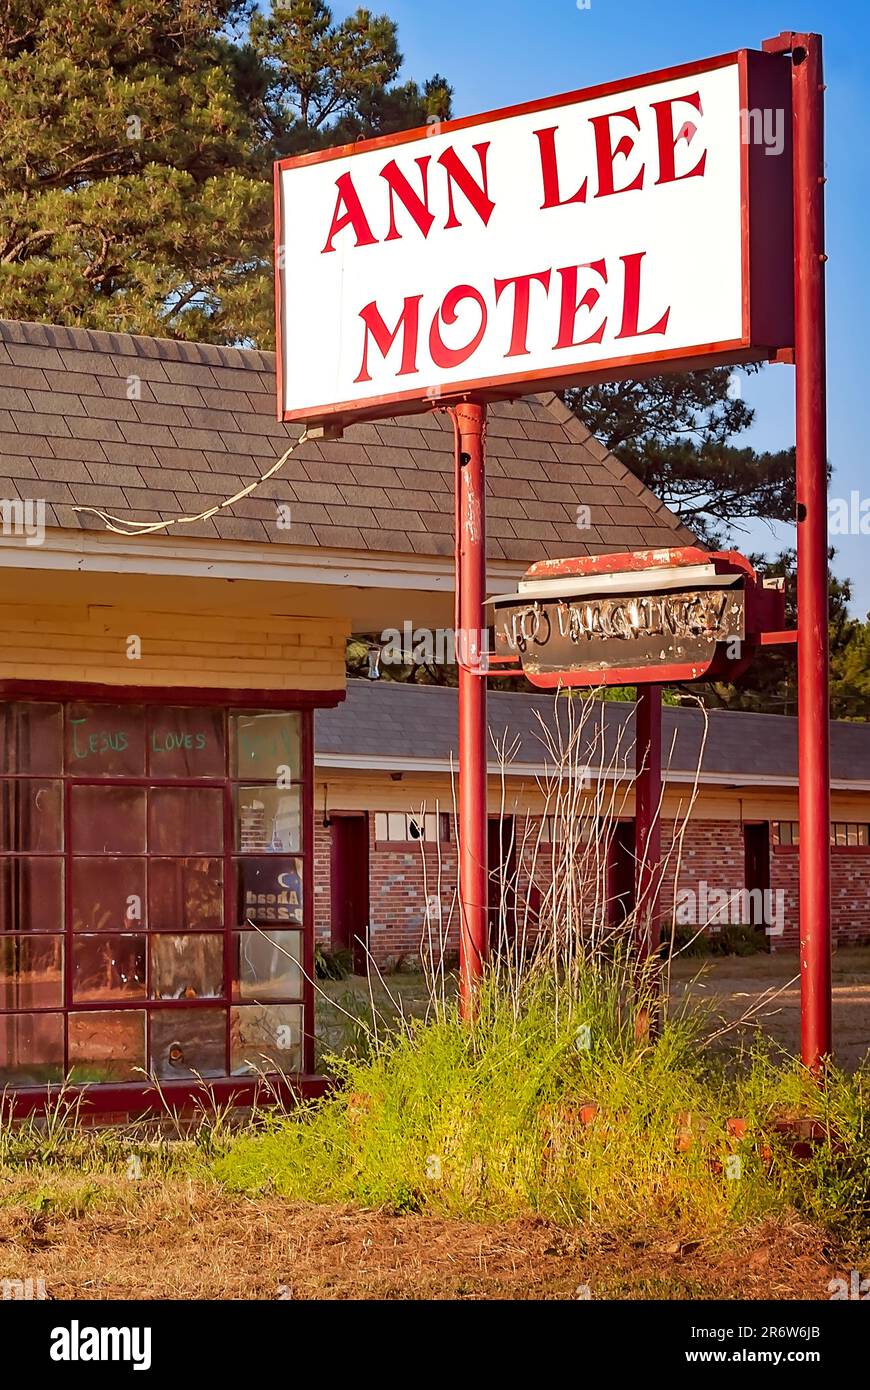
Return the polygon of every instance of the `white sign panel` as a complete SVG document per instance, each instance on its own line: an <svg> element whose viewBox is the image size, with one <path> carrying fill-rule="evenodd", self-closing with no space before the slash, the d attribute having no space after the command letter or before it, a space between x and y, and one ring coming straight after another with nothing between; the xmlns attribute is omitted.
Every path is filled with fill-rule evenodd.
<svg viewBox="0 0 870 1390"><path fill-rule="evenodd" d="M310 422L383 417L468 393L484 399L523 394L536 387L769 356L792 343L790 162L787 59L774 55L743 52L627 82L284 161L276 167L276 221L279 417Z"/></svg>

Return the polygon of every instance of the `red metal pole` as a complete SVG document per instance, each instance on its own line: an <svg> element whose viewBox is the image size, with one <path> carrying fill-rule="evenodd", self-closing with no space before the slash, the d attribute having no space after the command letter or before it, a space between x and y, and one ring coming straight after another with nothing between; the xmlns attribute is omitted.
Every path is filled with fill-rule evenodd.
<svg viewBox="0 0 870 1390"><path fill-rule="evenodd" d="M486 574L485 545L485 405L468 401L455 408L459 464L456 548L457 552L459 692L459 863L458 894L460 914L460 1009L465 1018L472 1014L474 997L488 951L487 772L486 678L482 660Z"/></svg>
<svg viewBox="0 0 870 1390"><path fill-rule="evenodd" d="M791 47L794 145L795 315L797 506L798 704L800 856L800 937L802 1005L802 1055L805 1065L814 1069L832 1052L831 989L830 788L829 745L827 466L826 451L826 367L824 253L824 165L822 43L818 34L794 35Z"/></svg>
<svg viewBox="0 0 870 1390"><path fill-rule="evenodd" d="M798 734L800 853L799 880L802 1060L815 1071L832 1051L831 989L830 796L828 654L828 578L824 244L824 157L822 43L820 35L785 32L763 44L764 50L791 54L792 70L795 292Z"/></svg>
<svg viewBox="0 0 870 1390"><path fill-rule="evenodd" d="M660 934L658 903L660 856L660 805L662 786L661 759L661 707L662 687L656 683L639 687L635 715L635 839L638 951L642 959L658 949Z"/></svg>

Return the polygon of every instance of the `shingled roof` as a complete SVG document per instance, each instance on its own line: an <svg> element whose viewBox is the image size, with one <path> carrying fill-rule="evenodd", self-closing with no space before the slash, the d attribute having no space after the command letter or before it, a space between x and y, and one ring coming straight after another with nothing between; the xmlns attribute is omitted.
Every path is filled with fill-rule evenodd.
<svg viewBox="0 0 870 1390"><path fill-rule="evenodd" d="M386 767L398 749L409 768L456 764L458 743L457 690L450 688L356 679L348 682L346 702L334 710L318 711L315 720L316 757L337 767L366 761ZM788 716L720 710L707 711L707 725L701 708L664 705L662 713L662 760L674 778L691 778L702 767L701 780L732 781L737 785L797 784L798 719ZM491 763L497 762L497 748L509 747L516 768L544 766L548 761L543 726L555 732L557 703L554 695L491 691L487 698ZM633 765L634 704L602 702L584 728L591 766L606 768ZM870 785L870 724L831 721L831 777L833 786ZM560 727L569 729L565 699L558 701Z"/></svg>
<svg viewBox="0 0 870 1390"><path fill-rule="evenodd" d="M48 526L104 529L102 520L73 506L95 507L129 520L146 521L199 512L233 494L263 473L285 450L299 431L276 421L273 353L20 322L0 322L0 490L5 497L44 499ZM173 527L173 534L355 550L446 555L452 552L452 429L444 413L432 413L350 428L341 442L308 442L294 453L277 475L221 515L193 525ZM490 558L527 563L542 558L692 543L691 533L551 395L491 406L488 427L488 551ZM292 530L276 527L277 503L291 504ZM583 531L576 524L578 504L590 507L591 526Z"/></svg>

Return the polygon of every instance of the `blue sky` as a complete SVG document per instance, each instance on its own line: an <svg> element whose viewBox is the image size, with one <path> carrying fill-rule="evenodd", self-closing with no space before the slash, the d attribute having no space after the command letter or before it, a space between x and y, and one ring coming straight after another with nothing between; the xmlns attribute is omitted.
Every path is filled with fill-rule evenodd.
<svg viewBox="0 0 870 1390"><path fill-rule="evenodd" d="M373 11L388 13L398 24L406 75L421 79L439 70L453 85L455 114L462 115L651 70L740 47L760 47L762 40L785 29L819 31L825 40L827 197L828 391L829 456L834 468L831 496L848 498L853 489L870 498L866 461L870 431L870 274L868 256L870 197L870 66L866 60L870 34L869 0L825 0L811 4L790 0L592 0L588 9L579 9L575 0L394 0L366 0ZM794 440L793 370L773 365L746 382L745 397L756 410L755 424L744 440L759 449L783 447ZM870 536L837 537L836 573L853 579L856 616L870 610ZM764 525L734 540L741 549L773 549L793 541L792 527L778 527L775 537ZM338 18L358 7L335 0L333 11Z"/></svg>

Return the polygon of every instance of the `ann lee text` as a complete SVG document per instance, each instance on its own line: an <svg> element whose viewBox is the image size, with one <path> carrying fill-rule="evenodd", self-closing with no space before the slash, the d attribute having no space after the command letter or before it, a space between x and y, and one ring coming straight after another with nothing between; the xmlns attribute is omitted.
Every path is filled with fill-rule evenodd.
<svg viewBox="0 0 870 1390"><path fill-rule="evenodd" d="M638 247L624 254L604 254L567 265L545 266L475 284L458 282L433 302L430 295L408 293L387 304L374 299L359 309L363 340L356 382L369 382L380 361L389 357L395 377L411 377L427 364L421 360L428 349L428 364L449 371L472 359L484 341L502 358L520 358L528 354L530 319L555 354L589 345L666 334L670 311L666 296L644 294L646 252ZM552 121L528 132L539 173L538 187L530 189L535 211L542 219L552 209L577 208L579 245L583 244L583 207L644 189L704 177L707 157L697 122L704 116L699 91L689 91L681 96L596 115L564 129ZM434 228L449 234L467 225L488 228L497 210L498 191L491 186L492 140L481 140L460 152L452 143L436 156L418 155L404 170L394 157L386 159L376 175L355 183L352 168L336 178L334 208L320 254L331 255L338 246L365 254L365 248L410 237L426 240ZM461 237L456 244L456 265L462 267Z"/></svg>

